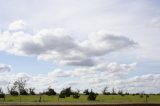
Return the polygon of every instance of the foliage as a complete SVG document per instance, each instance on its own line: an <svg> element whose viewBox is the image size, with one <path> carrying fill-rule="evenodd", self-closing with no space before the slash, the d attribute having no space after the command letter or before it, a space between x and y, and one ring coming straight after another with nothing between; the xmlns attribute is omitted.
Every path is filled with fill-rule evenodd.
<svg viewBox="0 0 160 106"><path fill-rule="evenodd" d="M113 87L111 95L112 94L113 95L117 95L117 93L116 93L114 88Z"/></svg>
<svg viewBox="0 0 160 106"><path fill-rule="evenodd" d="M88 96L88 100L94 100L92 101L96 100L96 98L98 94L93 92L92 89Z"/></svg>
<svg viewBox="0 0 160 106"><path fill-rule="evenodd" d="M21 95L28 95L27 89L25 89L26 84L26 80L24 80L21 78L22 79L18 79L18 80L14 82L14 85L17 87L20 94Z"/></svg>
<svg viewBox="0 0 160 106"><path fill-rule="evenodd" d="M71 89L71 87L70 87L63 89L60 94L63 98L63 96L67 97L71 97L69 96L73 94L73 93Z"/></svg>
<svg viewBox="0 0 160 106"><path fill-rule="evenodd" d="M35 95L35 91L34 93L35 88L29 88L29 94L31 95Z"/></svg>
<svg viewBox="0 0 160 106"><path fill-rule="evenodd" d="M85 89L83 93L86 95L89 95L89 90L87 89Z"/></svg>
<svg viewBox="0 0 160 106"><path fill-rule="evenodd" d="M65 98L65 92L63 91L61 91L59 95L59 98Z"/></svg>
<svg viewBox="0 0 160 106"><path fill-rule="evenodd" d="M104 88L102 92L103 95L106 95L107 93L108 87L107 86L105 87Z"/></svg>
<svg viewBox="0 0 160 106"><path fill-rule="evenodd" d="M45 92L46 95L51 96L52 95L56 95L56 91L55 93L54 89L50 88L47 89L49 90Z"/></svg>
<svg viewBox="0 0 160 106"><path fill-rule="evenodd" d="M78 99L80 97L79 90L77 92L73 92L73 98Z"/></svg>
<svg viewBox="0 0 160 106"><path fill-rule="evenodd" d="M0 88L0 98L5 98L5 94L3 92L2 88Z"/></svg>
<svg viewBox="0 0 160 106"><path fill-rule="evenodd" d="M8 85L8 87L7 88L10 95L12 95L12 96L18 96L19 93L18 93L18 91L16 91L17 86L13 84L13 86L10 86ZM10 84L10 83L9 83Z"/></svg>

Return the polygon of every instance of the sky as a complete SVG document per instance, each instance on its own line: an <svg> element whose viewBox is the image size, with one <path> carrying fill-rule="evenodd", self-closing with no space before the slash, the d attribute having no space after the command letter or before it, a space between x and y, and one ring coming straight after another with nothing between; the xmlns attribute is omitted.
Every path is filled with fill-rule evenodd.
<svg viewBox="0 0 160 106"><path fill-rule="evenodd" d="M13 0L0 0L0 85L6 93L6 87L11 84L16 80L22 78L27 80L27 87L35 87L37 91L41 92L49 87L53 87L58 92L64 88L71 86L74 90L78 89L82 91L85 89L92 89L97 92L101 92L106 85L110 92L114 87L116 91L121 90L125 92L137 93L135 92L160 93L160 50L159 46L160 32L160 0L89 0Z"/></svg>

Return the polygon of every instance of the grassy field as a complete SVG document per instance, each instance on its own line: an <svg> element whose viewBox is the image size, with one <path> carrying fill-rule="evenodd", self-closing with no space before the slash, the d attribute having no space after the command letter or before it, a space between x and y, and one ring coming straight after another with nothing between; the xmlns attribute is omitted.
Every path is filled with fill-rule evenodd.
<svg viewBox="0 0 160 106"><path fill-rule="evenodd" d="M42 102L46 102L63 103L90 103L90 102L95 103L144 103L146 102L145 97L145 95L142 99L139 95L134 96L130 95L125 96L115 95L98 95L96 99L96 101L89 101L87 100L87 96L83 95L81 95L79 99L75 99L71 97L67 97L64 99L60 98L59 100L58 96L51 96L43 95L42 98ZM7 95L6 98L5 102L38 102L40 97L39 95L29 96L31 95L25 96L15 96ZM160 103L160 95L150 95L149 100L148 98L148 103ZM3 100L4 99L0 98L0 102L3 102Z"/></svg>

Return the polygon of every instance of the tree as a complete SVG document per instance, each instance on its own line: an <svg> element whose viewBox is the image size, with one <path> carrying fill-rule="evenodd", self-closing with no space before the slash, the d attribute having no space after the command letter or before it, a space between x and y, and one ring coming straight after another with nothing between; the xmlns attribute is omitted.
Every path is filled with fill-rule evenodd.
<svg viewBox="0 0 160 106"><path fill-rule="evenodd" d="M2 88L0 88L0 98L3 98L5 102L5 94L3 92Z"/></svg>
<svg viewBox="0 0 160 106"><path fill-rule="evenodd" d="M124 96L123 92L124 91L120 90L118 91L118 95Z"/></svg>
<svg viewBox="0 0 160 106"><path fill-rule="evenodd" d="M96 100L96 98L98 94L93 92L91 88L91 91L88 96L88 100L94 100L92 101Z"/></svg>
<svg viewBox="0 0 160 106"><path fill-rule="evenodd" d="M35 88L29 88L29 94L31 95L35 95L35 91L34 93Z"/></svg>
<svg viewBox="0 0 160 106"><path fill-rule="evenodd" d="M89 95L89 90L87 89L85 89L83 93L86 95Z"/></svg>
<svg viewBox="0 0 160 106"><path fill-rule="evenodd" d="M62 90L59 95L59 98L65 98L65 92Z"/></svg>
<svg viewBox="0 0 160 106"><path fill-rule="evenodd" d="M14 83L11 87L10 84L11 83L9 83L7 88L10 95L14 96L18 96L18 91L16 89L17 87Z"/></svg>
<svg viewBox="0 0 160 106"><path fill-rule="evenodd" d="M22 78L18 79L18 80L14 82L14 84L18 89L20 95L28 95L27 89L25 89L26 84L26 80L24 80Z"/></svg>
<svg viewBox="0 0 160 106"><path fill-rule="evenodd" d="M80 97L79 90L77 92L73 92L73 98L78 99Z"/></svg>
<svg viewBox="0 0 160 106"><path fill-rule="evenodd" d="M56 95L56 92L54 91L55 90L49 87L48 89L49 90L44 93L49 96L54 95Z"/></svg>
<svg viewBox="0 0 160 106"><path fill-rule="evenodd" d="M115 89L113 87L112 91L112 95L116 95Z"/></svg>
<svg viewBox="0 0 160 106"><path fill-rule="evenodd" d="M103 95L109 95L110 93L111 92L107 92L108 88L107 86L105 87L104 88L102 92Z"/></svg>
<svg viewBox="0 0 160 106"><path fill-rule="evenodd" d="M71 89L71 87L70 87L63 89L61 92L61 94L65 95L65 97L71 97L69 96L73 94L73 93Z"/></svg>

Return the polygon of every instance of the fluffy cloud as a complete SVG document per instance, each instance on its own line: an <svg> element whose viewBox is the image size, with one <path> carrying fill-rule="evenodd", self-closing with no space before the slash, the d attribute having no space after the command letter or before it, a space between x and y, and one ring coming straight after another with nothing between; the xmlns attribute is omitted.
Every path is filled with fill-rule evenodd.
<svg viewBox="0 0 160 106"><path fill-rule="evenodd" d="M6 72L10 72L11 70L11 66L9 65L4 64L0 64L0 73Z"/></svg>
<svg viewBox="0 0 160 106"><path fill-rule="evenodd" d="M56 77L69 77L76 78L89 79L102 77L103 78L107 77L110 78L112 77L112 79L120 77L124 77L131 71L136 67L136 63L129 64L125 64L111 63L100 63L96 65L91 67L81 67L71 70L56 69L51 72L48 73L49 76Z"/></svg>
<svg viewBox="0 0 160 106"><path fill-rule="evenodd" d="M18 20L13 22L9 25L9 30L13 30L11 31L17 30L21 30L26 28L26 22L22 20Z"/></svg>
<svg viewBox="0 0 160 106"><path fill-rule="evenodd" d="M103 31L101 31L94 33L90 34L86 40L85 38L82 42L72 36L71 35L71 34L64 31L64 29L44 29L42 30L41 30L35 34L31 34L23 31L24 30L13 31L15 32L9 31L4 31L0 33L0 38L1 36L0 43L0 50L8 52L12 54L18 55L29 56L35 56L39 59L43 60L56 62L60 64L64 64L76 66L92 66L96 64L95 62L95 58L99 56L104 56L109 53L115 51L122 50L131 47L133 47L136 43L128 38L124 36L118 36L113 34L109 34ZM17 25L17 26L22 23L24 22L22 21L15 21L12 26Z"/></svg>
<svg viewBox="0 0 160 106"><path fill-rule="evenodd" d="M138 92L159 93L160 86L160 74L149 74L138 76L136 76L128 78L127 75L136 67L136 63L127 64L109 63L103 63L90 67L83 67L70 70L60 69L56 69L46 74L31 75L26 73L10 73L12 72L4 73L0 73L0 83L1 87L3 87L5 92L7 92L6 89L9 83L11 84L18 79L22 78L26 80L27 80L27 87L35 87L38 93L46 89L50 86L54 88L55 88L55 90L59 92L62 88L66 87L71 86L76 90L77 88L81 90L83 90L87 88L91 89L91 88L100 93L106 84L109 88L110 91L113 87L114 87L116 91L119 90L127 91L133 93ZM6 67L10 65L4 65L4 64L0 66L2 67Z"/></svg>

